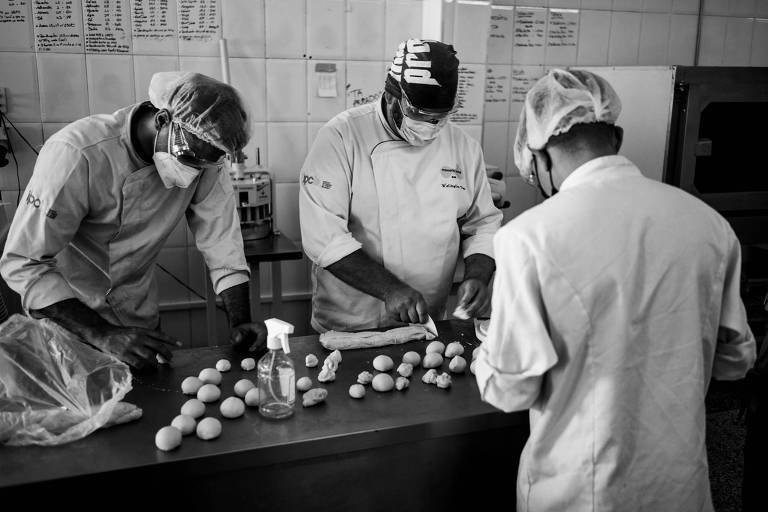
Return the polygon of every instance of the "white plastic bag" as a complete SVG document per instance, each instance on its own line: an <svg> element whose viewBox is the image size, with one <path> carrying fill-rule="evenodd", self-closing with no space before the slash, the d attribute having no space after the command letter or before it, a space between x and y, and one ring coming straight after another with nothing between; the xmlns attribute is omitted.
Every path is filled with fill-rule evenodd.
<svg viewBox="0 0 768 512"><path fill-rule="evenodd" d="M131 389L131 374L126 364L81 342L72 334L49 320L35 320L19 315L15 315L0 326L0 443L11 445L58 445L82 438L108 423L118 403Z"/></svg>

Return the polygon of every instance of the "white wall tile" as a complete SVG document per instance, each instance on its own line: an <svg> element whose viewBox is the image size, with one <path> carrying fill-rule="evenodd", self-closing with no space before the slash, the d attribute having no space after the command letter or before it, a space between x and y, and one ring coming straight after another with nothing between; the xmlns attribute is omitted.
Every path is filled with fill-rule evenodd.
<svg viewBox="0 0 768 512"><path fill-rule="evenodd" d="M395 53L399 43L409 38L417 38L421 37L422 27L422 2L411 0L386 0L386 13L384 59L391 60Z"/></svg>
<svg viewBox="0 0 768 512"><path fill-rule="evenodd" d="M611 13L606 11L582 10L580 14L580 22L577 61L578 65L606 65L608 61L608 51L610 35L611 22Z"/></svg>
<svg viewBox="0 0 768 512"><path fill-rule="evenodd" d="M245 57L256 58L265 56L266 37L265 10L265 0L224 0L222 4L222 33L227 42L229 57Z"/></svg>
<svg viewBox="0 0 768 512"><path fill-rule="evenodd" d="M727 19L726 17L707 16L703 16L701 26L700 44L698 62L695 64L705 66L718 66L723 64Z"/></svg>
<svg viewBox="0 0 768 512"><path fill-rule="evenodd" d="M274 221L277 229L287 237L294 241L300 241L301 237L299 222L298 200L299 196L299 185L297 181L293 183L276 183L274 188L275 196L275 200Z"/></svg>
<svg viewBox="0 0 768 512"><path fill-rule="evenodd" d="M38 53L37 58L38 74L40 87L42 122L70 122L86 116L89 110L87 89L83 79L86 75L85 54L68 54Z"/></svg>
<svg viewBox="0 0 768 512"><path fill-rule="evenodd" d="M131 16L132 28L132 46L134 54L149 55L178 55L178 22L177 1L169 2L153 2L147 6L148 10L144 11L141 4L137 2L131 2L133 11Z"/></svg>
<svg viewBox="0 0 768 512"><path fill-rule="evenodd" d="M643 5L643 1L633 0L613 0L612 10L617 11L638 11L642 10Z"/></svg>
<svg viewBox="0 0 768 512"><path fill-rule="evenodd" d="M453 43L461 63L486 63L486 55L491 12L490 3L481 3L477 2L465 3L460 0L456 3L456 24L454 30Z"/></svg>
<svg viewBox="0 0 768 512"><path fill-rule="evenodd" d="M36 57L34 53L0 52L0 85L6 89L8 111L7 115L14 122L41 122L40 101Z"/></svg>
<svg viewBox="0 0 768 512"><path fill-rule="evenodd" d="M306 64L305 60L286 60L268 59L266 67L267 71L267 120L272 121L306 121L307 107L307 98L306 89L307 85Z"/></svg>
<svg viewBox="0 0 768 512"><path fill-rule="evenodd" d="M184 283L189 283L189 271L187 253L187 247L163 247L160 251L156 262ZM174 279L158 267L155 270L155 278L157 283L160 303L188 301L190 298L190 292Z"/></svg>
<svg viewBox="0 0 768 512"><path fill-rule="evenodd" d="M729 13L729 0L699 0L703 2L703 7L702 11L704 15L708 15L727 16Z"/></svg>
<svg viewBox="0 0 768 512"><path fill-rule="evenodd" d="M629 12L613 12L611 22L611 32L609 45L608 60L608 65L633 65L638 63L640 26L642 17L641 13Z"/></svg>
<svg viewBox="0 0 768 512"><path fill-rule="evenodd" d="M723 65L734 66L745 66L749 65L752 38L753 18L729 18L726 25L726 34L723 61Z"/></svg>
<svg viewBox="0 0 768 512"><path fill-rule="evenodd" d="M519 177L519 171L515 164L514 157L514 144L516 139L519 122L510 122L508 129L509 142L507 149L507 176Z"/></svg>
<svg viewBox="0 0 768 512"><path fill-rule="evenodd" d="M269 122L267 127L269 170L277 182L297 182L300 170L307 153L306 143L307 139L307 123L281 123Z"/></svg>
<svg viewBox="0 0 768 512"><path fill-rule="evenodd" d="M768 20L764 19L756 19L754 25L750 65L755 66L768 66Z"/></svg>
<svg viewBox="0 0 768 512"><path fill-rule="evenodd" d="M348 4L346 15L347 39L347 58L351 60L379 60L391 50L384 48L385 40L385 25L381 22L385 19L385 0L351 0ZM395 49L393 47L392 55Z"/></svg>
<svg viewBox="0 0 768 512"><path fill-rule="evenodd" d="M487 164L498 166L500 171L505 174L507 173L507 148L510 143L508 131L509 122L485 122L483 126L483 140L482 144L484 159Z"/></svg>
<svg viewBox="0 0 768 512"><path fill-rule="evenodd" d="M579 10L550 9L547 27L547 41L545 63L549 65L555 65L564 66L576 64L577 59L579 24Z"/></svg>
<svg viewBox="0 0 768 512"><path fill-rule="evenodd" d="M43 140L46 141L53 135L61 129L70 123L43 123Z"/></svg>
<svg viewBox="0 0 768 512"><path fill-rule="evenodd" d="M667 63L671 65L694 65L695 55L695 50L698 27L698 16L690 14L672 14L671 21L669 48Z"/></svg>
<svg viewBox="0 0 768 512"><path fill-rule="evenodd" d="M368 103L373 101L381 95L383 91L389 62L363 61L348 61L346 66L347 70L346 97L346 108L350 108L356 106Z"/></svg>
<svg viewBox="0 0 768 512"><path fill-rule="evenodd" d="M509 115L511 65L489 64L486 69L484 105L484 114L483 118L485 122L492 121L509 121Z"/></svg>
<svg viewBox="0 0 768 512"><path fill-rule="evenodd" d="M487 61L491 63L508 64L512 62L512 48L514 37L514 8L506 6L492 6L490 24L490 29L487 47Z"/></svg>
<svg viewBox="0 0 768 512"><path fill-rule="evenodd" d="M671 15L658 13L644 13L642 17L639 48L639 54L638 63L641 65L658 65L667 63L668 49L668 44L670 37L670 19Z"/></svg>
<svg viewBox="0 0 768 512"><path fill-rule="evenodd" d="M765 0L730 0L728 5L729 9L729 16L746 17L751 17L755 15L756 6L756 2L759 3Z"/></svg>
<svg viewBox="0 0 768 512"><path fill-rule="evenodd" d="M510 85L510 113L509 120L515 122L519 119L522 107L527 93L537 80L545 74L545 68L542 66L512 66Z"/></svg>
<svg viewBox="0 0 768 512"><path fill-rule="evenodd" d="M342 61L318 61L314 60L307 61L307 92L309 121L328 121L337 114L345 110L346 106L345 78L346 74L345 63ZM335 91L336 96L332 97L321 97L320 92L321 81L328 80L332 74L317 70L319 64L322 71L327 64L331 64L335 66Z"/></svg>
<svg viewBox="0 0 768 512"><path fill-rule="evenodd" d="M547 10L543 8L525 8L521 7L515 9L515 18L514 20L515 30L513 49L513 59L512 63L517 65L540 64L544 62L545 53L546 35Z"/></svg>
<svg viewBox="0 0 768 512"><path fill-rule="evenodd" d="M643 0L643 11L648 12L652 12L667 13L671 11L673 0Z"/></svg>
<svg viewBox="0 0 768 512"><path fill-rule="evenodd" d="M247 169L251 170L256 169L263 169L268 167L267 140L267 132L266 123L260 122L255 122L251 124L251 136L248 143L243 150L246 157L245 165Z"/></svg>
<svg viewBox="0 0 768 512"><path fill-rule="evenodd" d="M699 4L700 0L673 0L672 9L672 13L687 14L698 14L699 8Z"/></svg>
<svg viewBox="0 0 768 512"><path fill-rule="evenodd" d="M151 79L154 73L168 71L175 71L179 69L179 59L175 56L153 56L133 55L133 63L135 94L136 102L149 100L148 90Z"/></svg>
<svg viewBox="0 0 768 512"><path fill-rule="evenodd" d="M135 102L135 89L133 79L132 59L130 55L102 55L86 54L87 77L90 113L94 114L111 113Z"/></svg>
<svg viewBox="0 0 768 512"><path fill-rule="evenodd" d="M219 45L219 40L222 36L221 2L213 0L209 2L197 2L190 4L189 21L190 25L185 27L184 14L179 3L178 21L179 41L179 56L218 56L220 52ZM210 9L212 4L216 8L214 13ZM200 23L200 19L205 20Z"/></svg>
<svg viewBox="0 0 768 512"><path fill-rule="evenodd" d="M313 59L343 59L345 55L346 40L345 27L345 0L312 0L307 3L307 54Z"/></svg>
<svg viewBox="0 0 768 512"><path fill-rule="evenodd" d="M576 9L580 8L581 0L548 0L548 6L552 8L559 8Z"/></svg>
<svg viewBox="0 0 768 512"><path fill-rule="evenodd" d="M221 65L221 60L217 57L206 57L184 56L179 56L179 67L181 71L186 71L200 73L208 76L217 80L222 80Z"/></svg>
<svg viewBox="0 0 768 512"><path fill-rule="evenodd" d="M18 170L10 151L7 156L10 164L0 169L0 190L19 190L19 181L21 191L25 188L32 174L36 160L36 154L23 140L12 127L8 125L8 138L12 147L18 163ZM14 124L25 138L33 145L35 150L39 152L43 142L42 123L26 123L14 122ZM6 200L6 195L3 191L3 200Z"/></svg>
<svg viewBox="0 0 768 512"><path fill-rule="evenodd" d="M265 0L266 38L266 56L270 58L303 58L306 54L306 0Z"/></svg>
<svg viewBox="0 0 768 512"><path fill-rule="evenodd" d="M231 85L236 88L247 104L252 121L257 122L261 122L266 121L266 63L265 59L255 58L229 58L230 72Z"/></svg>
<svg viewBox="0 0 768 512"><path fill-rule="evenodd" d="M316 138L319 131L326 123L322 122L309 122L307 128L307 144L308 152L311 148L313 143Z"/></svg>
<svg viewBox="0 0 768 512"><path fill-rule="evenodd" d="M611 10L612 6L612 0L581 0L581 9L600 10Z"/></svg>
<svg viewBox="0 0 768 512"><path fill-rule="evenodd" d="M762 18L768 18L768 0L757 0L755 8L755 16Z"/></svg>
<svg viewBox="0 0 768 512"><path fill-rule="evenodd" d="M15 2L13 6L7 1L0 4L0 20L2 20L2 30L0 30L0 51L29 51L33 49L34 39L32 9L32 2Z"/></svg>

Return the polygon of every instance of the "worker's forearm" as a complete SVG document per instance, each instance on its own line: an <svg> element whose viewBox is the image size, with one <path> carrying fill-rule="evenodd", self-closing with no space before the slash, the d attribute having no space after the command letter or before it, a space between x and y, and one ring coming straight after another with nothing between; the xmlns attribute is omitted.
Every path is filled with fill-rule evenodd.
<svg viewBox="0 0 768 512"><path fill-rule="evenodd" d="M224 290L220 293L222 299L227 313L230 325L232 327L252 322L250 308L249 283L245 282L231 287Z"/></svg>
<svg viewBox="0 0 768 512"><path fill-rule="evenodd" d="M71 298L53 304L44 308L37 310L30 310L30 316L37 319L45 318L49 318L87 342L91 340L95 332L100 332L113 326L104 319L96 312L77 299Z"/></svg>
<svg viewBox="0 0 768 512"><path fill-rule="evenodd" d="M495 263L494 259L484 254L475 253L477 254L472 254L465 258L465 268L464 279L477 279L488 285L495 270Z"/></svg>
<svg viewBox="0 0 768 512"><path fill-rule="evenodd" d="M358 250L325 268L333 275L347 284L361 291L381 300L385 300L386 295L393 290L407 286L383 266L372 259L362 250Z"/></svg>

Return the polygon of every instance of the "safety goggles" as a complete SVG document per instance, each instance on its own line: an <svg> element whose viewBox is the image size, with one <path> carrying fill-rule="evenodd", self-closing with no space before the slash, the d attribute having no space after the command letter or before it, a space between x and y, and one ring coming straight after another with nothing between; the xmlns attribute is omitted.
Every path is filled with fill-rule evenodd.
<svg viewBox="0 0 768 512"><path fill-rule="evenodd" d="M452 114L458 110L455 105L447 111L438 112L420 108L413 105L406 95L405 91L402 91L401 97L399 100L400 107L404 115L412 119L419 121L428 122L432 124L437 124L448 118Z"/></svg>
<svg viewBox="0 0 768 512"><path fill-rule="evenodd" d="M224 164L226 154L222 154L217 161L211 161L198 157L194 151L190 146L184 133L184 130L173 121L169 129L168 141L169 153L178 161L184 165L201 170L207 168L213 168L220 169Z"/></svg>

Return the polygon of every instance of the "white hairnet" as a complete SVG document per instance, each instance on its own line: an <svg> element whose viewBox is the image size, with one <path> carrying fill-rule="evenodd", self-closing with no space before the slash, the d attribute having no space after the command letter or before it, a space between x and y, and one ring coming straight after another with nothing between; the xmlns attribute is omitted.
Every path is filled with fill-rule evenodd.
<svg viewBox="0 0 768 512"><path fill-rule="evenodd" d="M206 142L228 153L234 153L245 146L250 137L248 116L244 104L234 88L226 84L197 72L156 72L152 77L149 87L149 97L152 104L159 109L166 109L172 114L172 120L189 132Z"/></svg>
<svg viewBox="0 0 768 512"><path fill-rule="evenodd" d="M530 149L543 149L552 136L568 132L572 126L582 123L604 122L611 124L615 123L621 110L621 102L615 91L605 79L591 72L580 70L553 69L537 81L527 94L521 115L514 146L514 159L522 177L528 178L533 171L532 166L533 156Z"/></svg>

